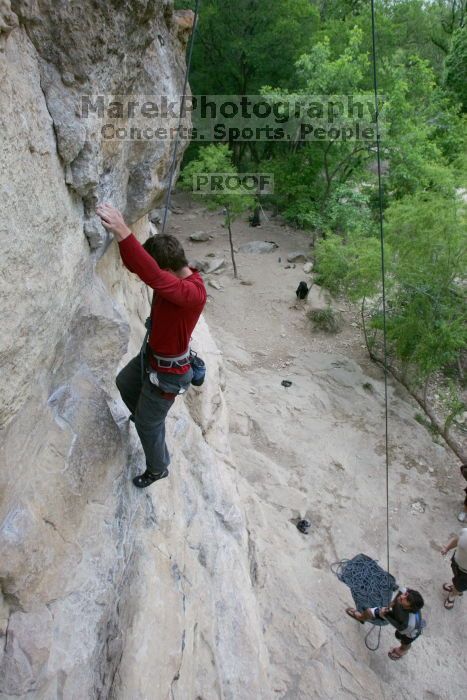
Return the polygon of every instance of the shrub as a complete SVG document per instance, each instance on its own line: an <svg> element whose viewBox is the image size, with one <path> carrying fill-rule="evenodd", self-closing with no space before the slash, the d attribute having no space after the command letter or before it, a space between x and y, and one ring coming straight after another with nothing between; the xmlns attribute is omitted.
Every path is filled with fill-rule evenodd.
<svg viewBox="0 0 467 700"><path fill-rule="evenodd" d="M312 309L307 314L315 329L328 333L335 333L339 332L341 325L341 318L330 306L325 309Z"/></svg>

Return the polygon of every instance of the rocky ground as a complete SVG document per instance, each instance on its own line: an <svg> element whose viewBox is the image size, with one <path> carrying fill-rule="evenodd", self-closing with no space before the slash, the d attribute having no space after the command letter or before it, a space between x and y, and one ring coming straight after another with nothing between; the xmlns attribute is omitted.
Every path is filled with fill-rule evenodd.
<svg viewBox="0 0 467 700"><path fill-rule="evenodd" d="M387 558L385 473L384 384L381 370L367 359L356 310L346 302L329 300L315 284L305 302L296 301L295 290L300 280L312 281L314 275L303 273L304 259L291 263L286 260L293 251L303 251L309 261L314 256L306 234L291 229L270 216L259 229L250 227L245 219L232 224L239 279L234 279L227 234L220 212L210 212L184 195L177 195L168 231L180 236L189 258L216 266L222 258L226 262L206 277L209 295L205 317L223 355L226 374L226 394L230 417L230 436L237 487L245 507L251 551L251 573L261 611L277 697L292 699L322 697L457 699L464 696L467 679L463 648L466 606L458 601L452 613L443 608L442 582L449 580L449 559L440 556L440 548L458 528L456 516L460 509L462 484L456 456L442 444L436 444L426 429L414 419L420 409L401 386L389 379L389 507L391 571L400 583L419 589L425 597L427 628L406 659L395 663L385 655L394 642L392 632L384 628L379 651L372 653L363 646L366 629L350 621L343 609L352 602L348 589L329 572L332 562L363 552L385 563ZM325 307L329 301L342 317L342 330L333 336L314 330L306 313L311 309ZM254 240L274 241L278 246L268 253L256 254L241 252L242 245ZM304 516L313 523L309 536L298 533L294 524ZM204 242L189 240L194 231L206 234ZM292 382L290 388L281 386L282 379ZM291 678L296 678L296 687L291 691Z"/></svg>

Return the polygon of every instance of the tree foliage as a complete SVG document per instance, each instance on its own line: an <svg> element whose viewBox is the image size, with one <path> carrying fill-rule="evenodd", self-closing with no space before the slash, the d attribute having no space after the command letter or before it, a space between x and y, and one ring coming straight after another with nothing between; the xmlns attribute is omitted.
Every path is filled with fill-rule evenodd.
<svg viewBox="0 0 467 700"><path fill-rule="evenodd" d="M387 334L390 350L396 358L415 367L422 378L428 376L433 372L456 363L467 342L467 327L465 315L465 292L467 261L466 220L465 207L458 198L446 196L439 192L418 192L392 204L386 211L385 260L387 304ZM334 234L317 245L317 266L319 281L335 293L344 293L354 300L377 295L381 292L381 242L374 236L367 236L356 226L344 244L341 236ZM376 314L374 325L377 329L382 327L382 318Z"/></svg>
<svg viewBox="0 0 467 700"><path fill-rule="evenodd" d="M184 169L179 182L182 187L187 190L193 190L193 177L200 174L211 174L215 173L230 174L236 174L237 170L232 162L232 155L227 145L210 145L200 149L197 159L191 161ZM220 190L198 196L203 198L203 202L209 208L213 209L223 207L229 210L231 220L246 210L254 207L255 198L239 185L235 192L224 191Z"/></svg>
<svg viewBox="0 0 467 700"><path fill-rule="evenodd" d="M193 91L199 94L239 95L258 94L262 85L267 83L286 87L292 79L290 68L298 57L309 45L311 36L317 27L319 19L319 12L309 0L236 0L230 3L223 0L203 0L194 50L191 83ZM182 2L180 6L187 7L190 3Z"/></svg>
<svg viewBox="0 0 467 700"><path fill-rule="evenodd" d="M283 190L288 192L288 201L285 214L288 219L306 220L306 208L322 215L334 187L347 181L351 175L362 171L362 165L370 156L371 142L348 140L330 137L325 140L302 141L292 145L292 153L279 159L279 176L276 180L279 197ZM368 55L361 51L362 31L356 26L348 36L348 42L339 56L334 57L327 37L313 46L309 52L301 56L295 64L297 89L293 91L286 91L268 86L263 88L263 94L273 102L298 101L309 96L327 96L330 102L337 95L352 95L357 98L368 100L368 95L362 91L360 85L370 66ZM354 126L354 117L347 115L340 115L336 123L340 130ZM287 171L293 161L295 165L294 172L300 174L295 188L291 189L290 185L294 175Z"/></svg>
<svg viewBox="0 0 467 700"><path fill-rule="evenodd" d="M464 113L467 112L467 25L455 31L453 37L451 49L446 59L445 66L445 84L448 88L460 102Z"/></svg>
<svg viewBox="0 0 467 700"><path fill-rule="evenodd" d="M388 336L398 356L403 360L417 365L422 375L427 375L436 370L454 363L467 342L467 329L465 315L465 279L467 260L466 222L465 210L458 198L449 198L438 192L420 192L393 204L387 211L387 238L392 254L393 293L391 299L391 312L388 325Z"/></svg>
<svg viewBox="0 0 467 700"><path fill-rule="evenodd" d="M456 192L467 186L467 36L466 31L467 3L463 0L376 0L378 88L384 104L381 114L382 209L384 217L388 339L391 354L401 362L417 368L421 378L458 361L466 340L465 297L465 206ZM366 0L239 0L235 3L204 0L195 49L192 88L202 94L261 94L271 102L300 99L310 95L351 95L371 100L373 91L371 3ZM355 300L366 299L374 306L373 327L382 327L378 304L381 292L380 207L375 143L367 141L345 141L327 136L325 140L230 144L230 151L227 146L197 146L194 163L184 169L185 186L194 172L230 172L255 164L255 171L274 173L275 190L270 200L289 222L312 232L316 242L316 269L320 283ZM232 207L232 217L253 203L241 197L227 201L225 196L210 198L210 205ZM340 127L347 125L345 116L339 119Z"/></svg>

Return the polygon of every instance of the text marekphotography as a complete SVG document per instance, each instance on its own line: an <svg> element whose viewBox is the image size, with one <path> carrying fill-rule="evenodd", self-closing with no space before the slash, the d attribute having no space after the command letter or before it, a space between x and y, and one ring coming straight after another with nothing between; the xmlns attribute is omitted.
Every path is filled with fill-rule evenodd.
<svg viewBox="0 0 467 700"><path fill-rule="evenodd" d="M84 121L93 134L99 133L103 140L131 141L148 140L166 141L177 138L182 141L213 142L223 143L261 141L293 142L300 141L375 141L383 136L385 131L384 111L385 97L380 98L377 110L372 95L359 94L355 95L304 95L289 97L268 95L262 96L189 95L172 98L162 95L131 95L125 96L81 95L79 118Z"/></svg>

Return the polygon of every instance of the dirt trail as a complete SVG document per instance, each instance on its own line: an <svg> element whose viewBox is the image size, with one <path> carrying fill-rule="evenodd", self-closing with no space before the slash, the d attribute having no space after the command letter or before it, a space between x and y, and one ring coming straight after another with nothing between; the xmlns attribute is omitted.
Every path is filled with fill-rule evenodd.
<svg viewBox="0 0 467 700"><path fill-rule="evenodd" d="M459 527L456 518L461 502L462 485L456 457L444 446L434 443L427 430L414 419L419 408L402 387L389 380L390 532L390 569L400 583L419 589L425 597L428 627L407 658L396 664L385 655L394 640L391 630L383 630L380 651L370 654L364 646L362 628L345 617L344 606L351 603L350 592L329 572L330 563L363 552L386 563L384 392L382 371L368 360L359 326L358 313L348 302L332 302L343 318L342 332L331 336L313 330L306 311L327 302L314 286L306 303L296 303L295 290L300 280L309 280L301 261L286 269L288 253L299 250L312 254L307 235L293 230L274 218L253 229L246 220L233 222L234 247L255 240L274 241L279 247L267 254L237 253L239 280L234 280L227 235L220 212L208 212L183 194L173 198L180 214L172 214L168 230L181 238L190 259L226 258L226 264L220 272L207 275L209 299L205 316L224 356L227 381L226 395L230 413L230 436L238 487L245 504L254 557L252 565L260 582L258 597L265 620L276 619L265 626L274 653L296 656L296 673L301 675L303 663L291 648L295 639L286 635L290 618L299 619L303 605L310 607L334 635L320 647L320 664L328 653L330 665L336 663L335 643L347 649L356 663L364 663L386 684L385 697L457 700L464 696L467 674L463 650L467 603L457 601L454 613L443 610L442 582L450 580L449 560L438 553L441 547ZM313 524L309 536L299 534L293 524L301 517L308 517ZM189 235L198 230L214 236L207 242L190 242ZM298 686L294 698L329 697L309 694ZM278 687L284 687L284 671L275 664ZM283 378L293 382L289 389L280 385ZM342 690L341 698L355 697L354 693ZM294 660L286 665L289 677ZM284 605L284 590L290 593ZM210 286L211 279L220 289Z"/></svg>

